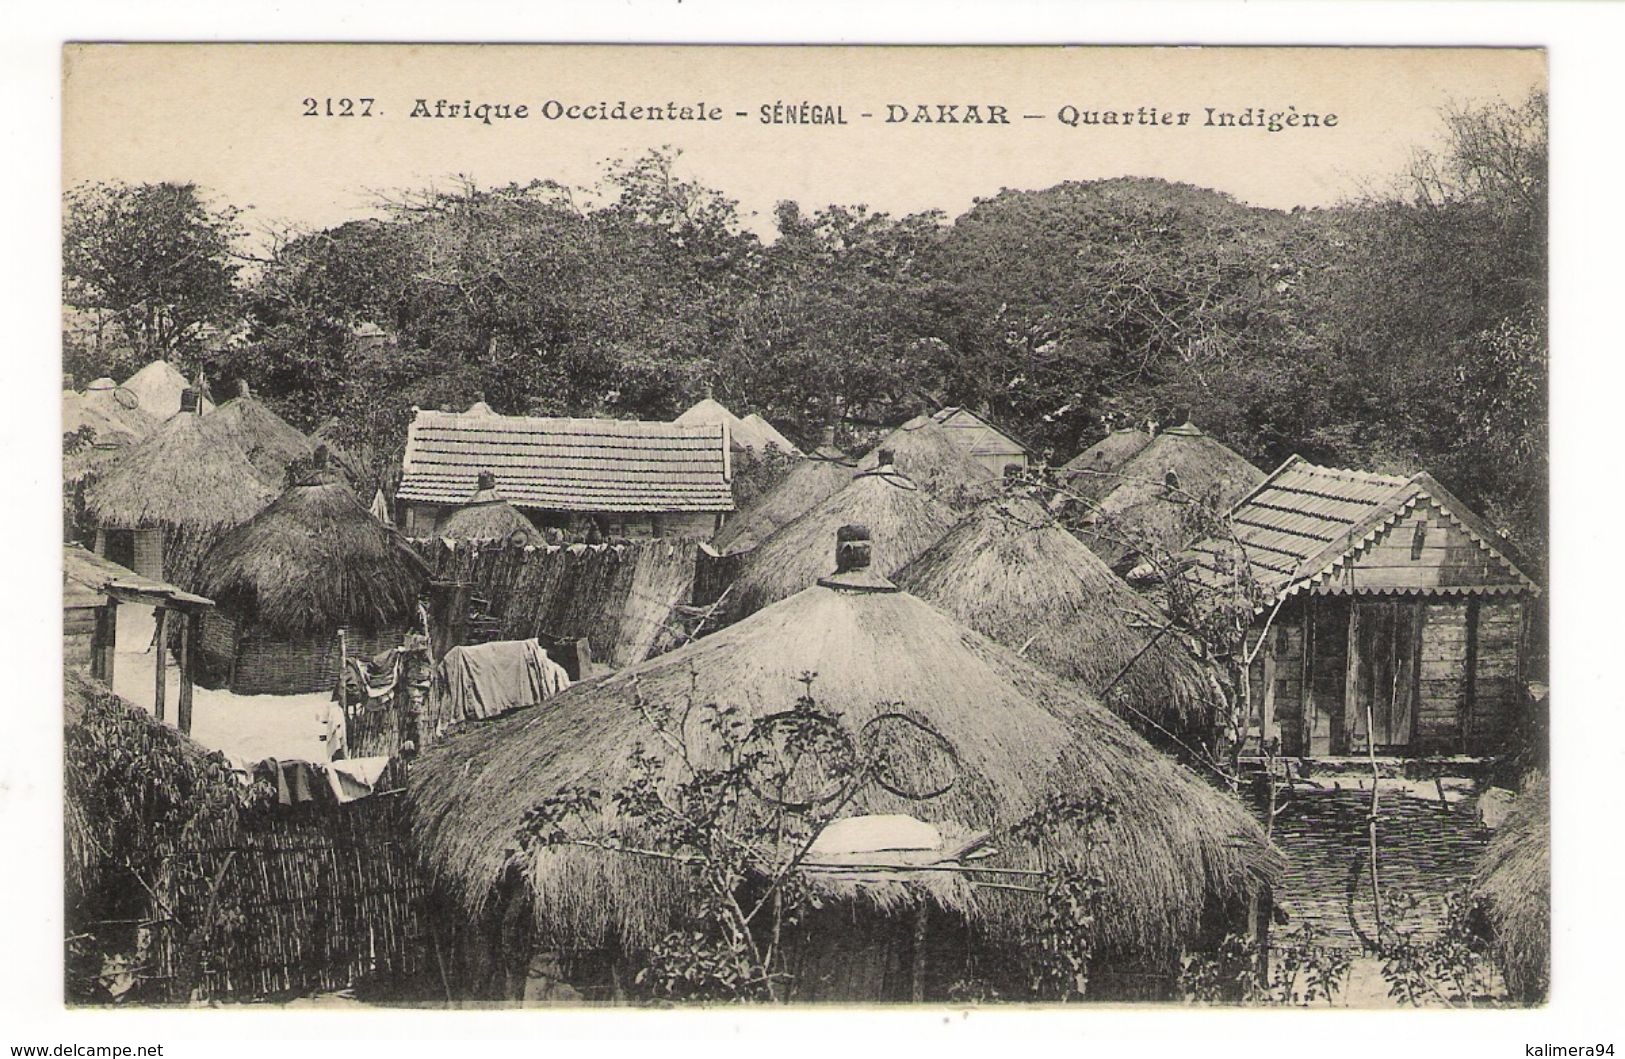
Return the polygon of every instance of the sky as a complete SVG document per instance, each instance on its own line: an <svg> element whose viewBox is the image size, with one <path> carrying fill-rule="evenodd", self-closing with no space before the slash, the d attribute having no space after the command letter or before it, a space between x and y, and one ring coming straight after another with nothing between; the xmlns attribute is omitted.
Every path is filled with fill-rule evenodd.
<svg viewBox="0 0 1625 1059"><path fill-rule="evenodd" d="M463 173L484 186L542 178L585 187L600 178L604 162L668 144L682 151L679 172L738 199L748 225L769 236L774 202L792 198L807 208L860 203L894 214L937 208L954 215L998 190L1117 176L1153 176L1215 188L1251 204L1279 208L1323 206L1391 182L1415 149L1439 143L1441 107L1522 99L1546 81L1546 55L1538 49L903 47L772 47L381 45L70 45L64 56L64 187L86 180L195 181L232 206L251 207L247 221L321 227L370 213L381 190L443 185ZM703 104L716 120L675 122L549 119L549 100L561 106ZM1216 111L1322 115L1316 128L1209 127L1206 107ZM410 117L418 100L527 107L525 118ZM762 106L838 108L845 125L763 124ZM1133 111L1135 125L1085 125L1086 111ZM370 116L327 117L328 100L365 100ZM961 123L886 121L887 114L917 116L922 104ZM985 120L1002 106L1009 124L966 122L972 105Z"/></svg>

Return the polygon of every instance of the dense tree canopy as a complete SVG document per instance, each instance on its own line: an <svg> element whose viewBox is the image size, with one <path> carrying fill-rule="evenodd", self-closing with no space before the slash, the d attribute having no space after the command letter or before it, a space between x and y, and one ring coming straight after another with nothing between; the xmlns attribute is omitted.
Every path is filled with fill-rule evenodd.
<svg viewBox="0 0 1625 1059"><path fill-rule="evenodd" d="M804 444L832 422L896 421L940 402L985 407L1039 449L1063 460L1099 437L1107 420L1190 417L1265 468L1290 455L1388 471L1430 470L1524 546L1538 566L1544 549L1546 453L1546 116L1544 97L1446 114L1444 147L1418 157L1392 190L1330 209L1285 212L1249 207L1215 191L1144 178L1068 183L1038 191L1001 191L952 220L935 212L898 218L857 206L779 204L773 241L747 232L731 199L680 176L669 151L610 166L597 188L551 184L397 193L376 218L281 240L253 273L237 275L223 257L234 215L203 211L195 190L81 188L69 194L69 304L104 306L142 347L195 345L211 324L211 370L224 383L241 376L302 427L333 419L331 436L374 455L380 475L397 460L411 406L466 405L480 395L500 412L668 417L709 392L741 413L759 410ZM125 205L166 194L185 207L169 265L210 262L160 324L143 322L151 294L124 292L125 276L167 293L163 267L122 257L151 219Z"/></svg>

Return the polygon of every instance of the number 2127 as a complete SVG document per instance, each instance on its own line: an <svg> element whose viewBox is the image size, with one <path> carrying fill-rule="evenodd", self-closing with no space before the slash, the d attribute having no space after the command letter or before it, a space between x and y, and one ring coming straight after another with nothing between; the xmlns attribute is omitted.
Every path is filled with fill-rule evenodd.
<svg viewBox="0 0 1625 1059"><path fill-rule="evenodd" d="M366 97L354 98L322 98L307 97L303 101L303 117L371 117L375 99Z"/></svg>

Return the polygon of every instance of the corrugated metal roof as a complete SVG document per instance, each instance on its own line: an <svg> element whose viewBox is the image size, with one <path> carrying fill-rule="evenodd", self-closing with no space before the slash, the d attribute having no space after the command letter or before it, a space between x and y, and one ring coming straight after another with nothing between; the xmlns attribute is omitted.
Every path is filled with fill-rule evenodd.
<svg viewBox="0 0 1625 1059"><path fill-rule="evenodd" d="M108 595L127 600L136 599L154 602L169 602L190 606L213 605L210 599L187 592L169 583L146 577L74 543L64 545L64 595L67 602L80 601L89 594Z"/></svg>
<svg viewBox="0 0 1625 1059"><path fill-rule="evenodd" d="M442 504L462 504L473 493L480 470L491 470L504 497L517 506L551 510L642 512L728 511L733 509L726 427L719 424L686 424L625 420L501 416L485 412L462 413L419 411L409 429L399 499Z"/></svg>
<svg viewBox="0 0 1625 1059"><path fill-rule="evenodd" d="M1232 509L1230 518L1235 540L1211 537L1184 553L1190 564L1186 574L1213 588L1225 582L1223 570L1235 570L1224 557L1234 554L1236 542L1244 549L1255 579L1270 593L1292 593L1306 588L1319 594L1345 591L1327 581L1327 576L1424 497L1436 503L1485 549L1494 553L1515 576L1518 585L1424 589L1434 591L1475 593L1536 588L1504 550L1495 544L1489 528L1426 473L1405 477L1317 466L1294 456Z"/></svg>

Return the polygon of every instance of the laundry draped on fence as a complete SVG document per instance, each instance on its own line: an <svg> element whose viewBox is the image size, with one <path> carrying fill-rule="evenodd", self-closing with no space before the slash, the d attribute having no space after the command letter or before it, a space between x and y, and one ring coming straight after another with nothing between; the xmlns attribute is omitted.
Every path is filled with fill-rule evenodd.
<svg viewBox="0 0 1625 1059"><path fill-rule="evenodd" d="M551 660L535 638L458 647L450 650L436 667L429 711L431 715L419 727L437 735L461 720L491 718L515 709L538 705L568 687L571 681L563 667Z"/></svg>

